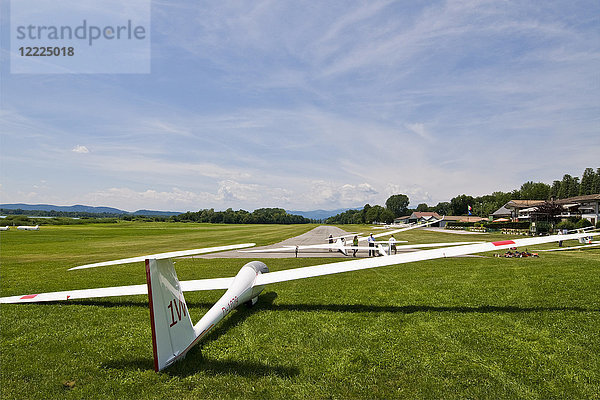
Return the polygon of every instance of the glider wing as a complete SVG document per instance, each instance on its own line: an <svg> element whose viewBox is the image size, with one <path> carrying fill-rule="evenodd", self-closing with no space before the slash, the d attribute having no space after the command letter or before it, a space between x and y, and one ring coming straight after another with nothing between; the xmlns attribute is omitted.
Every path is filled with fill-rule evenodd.
<svg viewBox="0 0 600 400"><path fill-rule="evenodd" d="M564 240L576 239L591 234L582 234L558 235L481 243L459 246L447 247L401 254L378 258L371 258L305 267L272 272L257 276L255 285L260 285L332 274L386 266L426 260L478 253L515 247L528 246Z"/></svg>
<svg viewBox="0 0 600 400"><path fill-rule="evenodd" d="M330 249L335 250L339 249L352 250L373 250L373 247L361 246L353 246L347 242L345 246L340 246L336 244L326 244L312 245L298 246L298 250L319 249ZM431 247L456 246L466 244L483 243L481 242L474 242L458 242L436 243L419 244L409 245L396 245L397 250L408 249L415 249ZM239 252L248 253L259 253L276 252L280 253L285 252L295 252L295 246L286 246L281 248L246 250L239 250ZM383 242L374 242L377 244L389 245L389 241ZM396 243L407 243L407 241L396 241Z"/></svg>
<svg viewBox="0 0 600 400"><path fill-rule="evenodd" d="M539 250L535 250L533 251L540 252L546 252L561 251L565 251L579 249L585 249L587 248L600 246L600 243L594 242L591 244L578 246L566 247L557 248L551 249Z"/></svg>
<svg viewBox="0 0 600 400"><path fill-rule="evenodd" d="M255 245L255 243L248 243L244 244L240 244L214 247L170 252L135 257L116 260L83 265L71 268L69 270L74 270L106 266L123 264L137 262L142 262L148 259L161 259L181 257L207 253L251 247Z"/></svg>
<svg viewBox="0 0 600 400"><path fill-rule="evenodd" d="M421 224L414 224L407 227L402 228L384 232L373 235L374 238L391 235L402 232L410 230L417 228L427 227L428 226L441 221L442 220L436 220ZM368 238L366 237L362 238L359 238L359 240L365 240Z"/></svg>
<svg viewBox="0 0 600 400"><path fill-rule="evenodd" d="M60 301L91 298L135 295L148 294L146 283L141 285L136 285L88 289L44 293L4 297L0 298L0 303L20 303L37 302ZM234 278L222 278L182 281L180 282L182 291L196 291L207 290L228 289Z"/></svg>

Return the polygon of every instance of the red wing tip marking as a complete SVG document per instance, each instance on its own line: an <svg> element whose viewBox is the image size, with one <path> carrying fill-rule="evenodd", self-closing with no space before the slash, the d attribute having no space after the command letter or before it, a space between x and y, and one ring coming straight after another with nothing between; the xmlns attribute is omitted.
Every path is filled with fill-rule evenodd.
<svg viewBox="0 0 600 400"><path fill-rule="evenodd" d="M34 298L39 294L33 294L31 295L26 295L21 297L20 299L22 300L26 299L30 299Z"/></svg>
<svg viewBox="0 0 600 400"><path fill-rule="evenodd" d="M515 242L511 240L504 240L506 241L501 241L493 242L491 243L495 246L499 246L511 244L515 244Z"/></svg>

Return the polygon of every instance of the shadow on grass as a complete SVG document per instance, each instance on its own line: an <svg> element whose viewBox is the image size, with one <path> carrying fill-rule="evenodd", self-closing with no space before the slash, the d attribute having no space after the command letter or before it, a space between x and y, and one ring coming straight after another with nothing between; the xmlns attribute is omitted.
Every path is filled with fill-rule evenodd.
<svg viewBox="0 0 600 400"><path fill-rule="evenodd" d="M269 292L259 296L258 302L252 307L243 306L236 308L236 312L232 314L218 325L202 340L202 344L204 345L216 340L230 329L242 323L247 318L258 311L271 309L274 307L273 303L277 296L276 292Z"/></svg>
<svg viewBox="0 0 600 400"><path fill-rule="evenodd" d="M486 305L474 307L458 306L437 306L417 305L395 306L385 306L354 304L353 305L331 304L277 304L265 308L265 309L275 311L281 310L288 311L298 311L302 312L321 311L343 312L356 313L401 313L408 314L420 312L442 312L465 313L519 313L540 312L557 311L580 312L599 312L599 309L590 309L579 307L527 307L505 306L498 306Z"/></svg>
<svg viewBox="0 0 600 400"><path fill-rule="evenodd" d="M281 377L289 377L297 375L299 371L294 367L272 366L255 362L223 361L209 359L204 357L201 350L202 346L216 340L232 328L242 323L246 318L259 311L273 307L273 302L277 297L276 292L269 292L259 297L259 301L252 307L240 306L233 312L211 332L206 337L202 342L190 350L184 358L162 372L172 376L184 377L203 372L213 375L229 374L252 377L273 375ZM141 358L135 359L128 358L120 360L114 360L103 364L105 368L135 370L152 370L154 366L152 358ZM108 307L124 304L122 303L108 303ZM95 302L89 303L97 305ZM77 302L81 304L85 302Z"/></svg>
<svg viewBox="0 0 600 400"><path fill-rule="evenodd" d="M216 360L207 358L202 355L200 350L197 347L189 351L184 359L179 361L161 372L162 373L170 376L185 377L203 373L210 375L232 375L248 377L277 376L283 378L287 378L295 376L299 374L299 370L295 367L272 366L256 362L249 362L228 360L224 361ZM150 358L138 358L136 359L125 358L118 360L112 360L102 364L102 367L109 369L138 371L153 370L153 360Z"/></svg>
<svg viewBox="0 0 600 400"><path fill-rule="evenodd" d="M210 359L203 356L200 348L195 347L188 353L184 359L163 371L170 376L184 377L201 373L205 373L211 375L233 375L247 377L275 376L283 378L289 378L299 374L298 368L286 366L269 365L258 362Z"/></svg>
<svg viewBox="0 0 600 400"><path fill-rule="evenodd" d="M357 304L272 304L277 296L276 292L268 292L259 296L259 301L254 307L250 308L242 306L223 323L209 335L204 341L211 341L216 339L230 328L237 325L254 312L260 310L266 310L275 311L279 310L290 311L324 311L358 313L369 312L375 313L381 312L409 314L419 312L444 312L467 313L519 313L556 311L579 312L600 312L600 309L594 309L579 307L526 307L483 305L474 307L460 306L438 306L416 305L395 306L391 305L385 306ZM148 307L147 299L141 300L118 300L76 300L36 303L40 305L54 305L58 304L79 305L103 307ZM213 306L214 302L187 302L188 308L209 308Z"/></svg>

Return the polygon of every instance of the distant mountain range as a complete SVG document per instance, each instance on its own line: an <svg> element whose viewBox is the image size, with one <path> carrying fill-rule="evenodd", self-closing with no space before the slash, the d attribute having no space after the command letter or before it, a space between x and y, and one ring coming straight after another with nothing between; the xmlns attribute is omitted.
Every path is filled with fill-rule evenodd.
<svg viewBox="0 0 600 400"><path fill-rule="evenodd" d="M29 211L48 211L71 212L100 213L121 214L155 216L169 216L182 214L179 212L144 210L140 210L133 212L129 212L110 207L95 207L82 205L66 206L60 206L44 204L27 204L19 203L17 204L0 204L0 208L5 209L12 209L10 210L19 209Z"/></svg>
<svg viewBox="0 0 600 400"><path fill-rule="evenodd" d="M18 209L29 211L48 211L71 212L99 213L120 214L155 216L169 216L182 214L180 212L145 210L140 210L133 212L129 212L115 208L109 207L97 207L81 205L65 206L60 206L45 204L29 204L20 203L16 204L0 204L0 208L13 210ZM286 210L287 214L298 215L311 219L318 220L324 220L330 217L351 209L352 208L342 208L344 209L330 210L296 211L290 210Z"/></svg>
<svg viewBox="0 0 600 400"><path fill-rule="evenodd" d="M289 214L298 215L302 216L306 218L318 220L324 220L332 216L334 216L351 209L361 209L362 207L357 208L346 208L334 210L323 210L303 211L299 211L285 210Z"/></svg>

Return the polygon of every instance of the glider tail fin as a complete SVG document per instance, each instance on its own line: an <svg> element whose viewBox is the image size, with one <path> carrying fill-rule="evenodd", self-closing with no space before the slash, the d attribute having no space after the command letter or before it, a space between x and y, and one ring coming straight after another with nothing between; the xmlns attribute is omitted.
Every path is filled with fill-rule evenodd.
<svg viewBox="0 0 600 400"><path fill-rule="evenodd" d="M185 300L171 259L146 259L146 270L153 344L154 366L155 371L160 371L174 362L185 354L196 337Z"/></svg>
<svg viewBox="0 0 600 400"><path fill-rule="evenodd" d="M346 250L345 247L345 240L342 240L342 238L336 239L335 246L339 252L346 256L348 255Z"/></svg>

